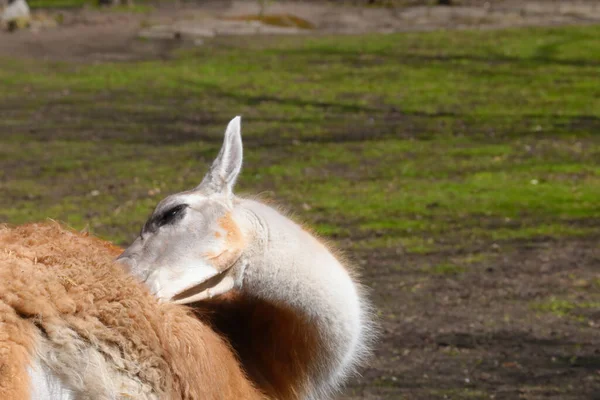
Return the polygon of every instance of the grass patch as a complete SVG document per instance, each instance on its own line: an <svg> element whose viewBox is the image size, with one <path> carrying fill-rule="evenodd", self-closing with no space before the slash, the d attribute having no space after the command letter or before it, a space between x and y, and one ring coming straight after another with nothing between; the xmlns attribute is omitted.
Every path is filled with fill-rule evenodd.
<svg viewBox="0 0 600 400"><path fill-rule="evenodd" d="M466 268L462 266L446 263L442 263L444 264L439 264L426 269L427 273L438 275L459 275L465 272Z"/></svg>
<svg viewBox="0 0 600 400"><path fill-rule="evenodd" d="M486 392L481 390L476 389L464 388L457 389L451 388L453 389L433 389L428 394L434 398L442 398L446 399L450 398L455 399L489 399L490 395Z"/></svg>
<svg viewBox="0 0 600 400"><path fill-rule="evenodd" d="M103 7L99 6L97 0L28 0L27 2L31 9L58 9L81 8L85 7L101 9L102 10L134 12L147 12L153 9L147 3L151 3L151 0L146 1L144 0L136 0L134 5L130 6L121 6Z"/></svg>
<svg viewBox="0 0 600 400"><path fill-rule="evenodd" d="M531 308L537 311L551 313L557 316L562 317L570 316L573 317L579 317L577 310L588 309L596 309L600 308L600 302L580 302L554 297L541 301L532 303Z"/></svg>
<svg viewBox="0 0 600 400"><path fill-rule="evenodd" d="M599 26L558 28L532 28L490 32L476 31L418 33L351 37L306 37L221 39L169 60L93 65L38 61L0 60L0 105L4 113L0 125L0 184L4 195L0 200L0 221L19 223L51 217L81 228L89 223L94 233L124 244L134 236L155 203L166 194L196 186L220 147L224 126L233 115L244 115L245 165L239 184L240 191L262 192L288 206L323 235L352 240L358 249L393 248L413 254L465 247L481 242L598 234L600 186L600 105L597 72L600 60Z"/></svg>
<svg viewBox="0 0 600 400"><path fill-rule="evenodd" d="M29 6L33 9L40 8L78 8L86 6L91 6L97 4L97 1L89 0L28 0L27 2Z"/></svg>
<svg viewBox="0 0 600 400"><path fill-rule="evenodd" d="M353 246L355 249L366 250L371 250L384 248L387 249L391 249L395 248L399 250L399 253L403 252L415 254L426 254L435 252L441 250L442 246L440 244L436 244L433 238L428 238L423 236L399 237L395 235L387 234L376 236L368 232L368 237L361 240L355 240Z"/></svg>

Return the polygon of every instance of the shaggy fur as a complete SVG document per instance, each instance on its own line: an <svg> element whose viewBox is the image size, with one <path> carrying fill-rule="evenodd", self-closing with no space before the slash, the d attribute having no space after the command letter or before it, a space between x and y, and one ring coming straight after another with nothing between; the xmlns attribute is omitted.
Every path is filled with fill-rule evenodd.
<svg viewBox="0 0 600 400"><path fill-rule="evenodd" d="M183 307L171 304L159 304L146 289L123 271L122 267L112 261L121 251L103 241L64 229L57 223L27 225L13 228L0 226L0 399L30 399L30 385L27 369L37 359L76 394L96 399L121 398L200 399L262 399L266 398L248 381L230 347L211 329L195 318Z"/></svg>

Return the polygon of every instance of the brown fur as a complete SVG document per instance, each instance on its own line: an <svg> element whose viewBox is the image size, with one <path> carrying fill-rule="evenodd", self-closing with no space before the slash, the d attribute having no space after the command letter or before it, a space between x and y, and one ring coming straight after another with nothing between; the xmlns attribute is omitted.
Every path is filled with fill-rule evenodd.
<svg viewBox="0 0 600 400"><path fill-rule="evenodd" d="M30 398L30 392L28 382L29 378L26 369L22 367L27 365L34 342L34 332L20 317L15 311L4 303L0 302L0 398L5 399L22 400Z"/></svg>
<svg viewBox="0 0 600 400"><path fill-rule="evenodd" d="M72 351L64 332L72 332L75 337L90 348L96 348L109 361L116 359L123 364L124 371L152 388L161 398L178 399L260 399L265 398L246 378L229 346L210 328L189 314L186 308L171 304L159 305L146 289L125 273L121 267L113 262L117 249L99 240L64 229L56 223L27 225L13 228L0 227L0 399L28 399L28 379L26 368L35 353L44 360L44 354L52 348L61 352Z"/></svg>
<svg viewBox="0 0 600 400"><path fill-rule="evenodd" d="M310 370L314 370L319 357L319 349L321 345L318 340L318 335L314 327L291 310L283 306L278 306L259 299L255 299L240 293L235 292L223 295L213 299L193 304L194 308L201 318L208 318L214 329L226 337L237 352L251 379L266 393L273 398L294 400L303 398L306 394L304 388Z"/></svg>

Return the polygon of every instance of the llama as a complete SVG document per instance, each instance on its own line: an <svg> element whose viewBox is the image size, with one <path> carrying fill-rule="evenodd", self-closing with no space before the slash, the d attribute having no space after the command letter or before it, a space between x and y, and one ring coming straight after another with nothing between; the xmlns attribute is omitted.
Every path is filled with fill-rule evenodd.
<svg viewBox="0 0 600 400"><path fill-rule="evenodd" d="M199 312L208 311L209 323L229 340L253 382L266 393L277 399L323 399L331 396L367 353L373 332L368 303L354 273L320 240L275 209L255 200L238 197L233 194L233 188L241 169L243 152L240 117L236 117L228 124L222 148L202 182L194 189L169 196L159 203L136 239L118 259L161 300L190 305Z"/></svg>
<svg viewBox="0 0 600 400"><path fill-rule="evenodd" d="M0 399L12 400L131 399L246 399L250 400L267 399L247 378L231 348L221 337L183 306L159 303L146 288L114 261L121 250L97 239L70 231L53 222L48 224L33 224L11 228L0 225Z"/></svg>

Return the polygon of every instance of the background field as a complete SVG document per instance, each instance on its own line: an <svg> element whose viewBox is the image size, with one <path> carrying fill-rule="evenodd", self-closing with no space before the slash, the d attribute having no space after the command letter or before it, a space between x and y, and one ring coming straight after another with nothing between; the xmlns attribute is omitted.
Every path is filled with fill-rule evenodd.
<svg viewBox="0 0 600 400"><path fill-rule="evenodd" d="M148 214L162 196L197 185L218 150L227 120L241 113L246 162L237 190L274 199L344 249L360 266L382 325L382 338L370 366L350 386L342 398L397 399L474 398L591 399L600 397L600 201L600 26L352 36L218 39L198 49L178 52L168 59L123 63L81 63L0 57L0 221L18 224L52 217L125 246L138 232Z"/></svg>

